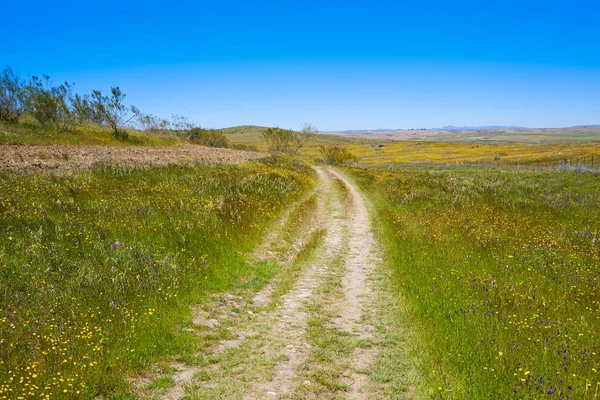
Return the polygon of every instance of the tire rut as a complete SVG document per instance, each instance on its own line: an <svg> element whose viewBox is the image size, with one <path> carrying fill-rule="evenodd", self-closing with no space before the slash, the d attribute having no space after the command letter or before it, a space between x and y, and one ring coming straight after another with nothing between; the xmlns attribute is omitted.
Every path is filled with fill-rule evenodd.
<svg viewBox="0 0 600 400"><path fill-rule="evenodd" d="M342 365L343 372L339 382L343 387L343 397L350 399L365 399L369 397L367 372L376 354L372 340L376 334L374 327L363 322L374 320L373 290L370 280L378 260L377 249L367 208L361 194L343 174L328 167L315 167L318 178L315 190L317 197L317 210L310 227L298 237L307 238L307 232L326 231L322 241L295 277L293 287L277 299L273 299L272 285L268 285L252 297L245 298L231 295L236 308L242 310L237 319L220 321L217 315L202 327L207 335L227 328L235 337L218 341L209 349L203 349L209 364L199 365L170 364L178 371L173 377L174 385L159 398L174 400L188 397L193 399L234 398L247 400L262 399L291 399L302 398L307 382L305 377L308 371L326 368L325 361L314 358L315 350L308 333L309 320L314 316L315 305L320 305L326 313L325 324L342 332L353 348L350 353L334 354L336 365ZM315 392L311 397L338 398L339 392L324 395ZM271 233L265 237L272 246L277 245L277 235ZM269 250L263 245L258 253L269 254ZM340 191L335 185L340 183L346 188ZM328 291L332 282L336 290Z"/></svg>

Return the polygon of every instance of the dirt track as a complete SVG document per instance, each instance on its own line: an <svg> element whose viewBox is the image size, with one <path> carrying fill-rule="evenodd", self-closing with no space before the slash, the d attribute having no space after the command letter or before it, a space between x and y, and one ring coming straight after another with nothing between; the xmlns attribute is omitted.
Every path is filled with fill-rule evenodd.
<svg viewBox="0 0 600 400"><path fill-rule="evenodd" d="M300 236L291 237L288 245L277 235L278 229L266 236L266 248L272 248L271 254L274 258L280 252L287 255L288 247L301 249L308 237L317 232L325 232L309 261L298 264L297 275L290 275L286 278L277 277L253 297L243 291L225 296L216 306L210 302L198 305L194 312L193 323L200 337L218 337L226 332L222 339L202 349L200 359L209 361L204 363L165 362L134 384L142 398L161 398L165 400L193 399L237 399L242 400L271 399L290 400L294 399L339 398L364 400L382 397L371 383L368 372L378 352L377 331L374 325L378 318L372 280L379 258L367 208L361 193L344 175L328 167L317 167L318 182L315 189L317 203L314 218L307 221ZM162 391L153 391L151 381L160 378L171 375L171 387ZM281 279L291 279L291 289L284 294L274 295L272 288Z"/></svg>
<svg viewBox="0 0 600 400"><path fill-rule="evenodd" d="M135 147L113 146L63 145L0 145L0 170L32 168L39 169L69 169L85 167L98 163L113 162L134 165L163 165L177 163L235 163L265 157L264 153L240 151L236 150L213 148L196 145L191 145L172 147Z"/></svg>

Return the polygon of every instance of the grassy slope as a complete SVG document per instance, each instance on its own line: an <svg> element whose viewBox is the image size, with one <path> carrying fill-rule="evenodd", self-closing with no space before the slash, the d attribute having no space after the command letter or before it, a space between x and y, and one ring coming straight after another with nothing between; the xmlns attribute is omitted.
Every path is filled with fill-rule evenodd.
<svg viewBox="0 0 600 400"><path fill-rule="evenodd" d="M376 202L384 229L381 241L385 246L390 269L406 304L424 362L422 372L426 385L417 388L417 397L465 398L507 398L514 395L521 398L547 397L550 393L563 398L593 398L600 388L600 342L596 329L600 321L600 203L600 183L595 175L573 173L468 169L431 170L416 168L389 170L352 169L353 174Z"/></svg>
<svg viewBox="0 0 600 400"><path fill-rule="evenodd" d="M34 123L12 124L0 122L0 144L63 144L86 145L102 145L147 146L174 145L188 143L187 141L174 137L152 135L146 133L134 131L129 131L129 138L125 140L119 140L115 138L109 128L95 125L85 126L77 126L71 131L65 131L60 129L49 127L42 127Z"/></svg>
<svg viewBox="0 0 600 400"><path fill-rule="evenodd" d="M209 293L243 285L260 285L275 272L273 264L250 267L240 252L249 250L282 206L297 198L314 183L311 170L304 165L273 158L234 166L220 166L132 168L103 166L62 176L13 172L0 173L0 359L0 395L32 397L89 398L122 390L127 371L145 366L154 357L193 352L193 335L181 329L190 305L198 303Z"/></svg>

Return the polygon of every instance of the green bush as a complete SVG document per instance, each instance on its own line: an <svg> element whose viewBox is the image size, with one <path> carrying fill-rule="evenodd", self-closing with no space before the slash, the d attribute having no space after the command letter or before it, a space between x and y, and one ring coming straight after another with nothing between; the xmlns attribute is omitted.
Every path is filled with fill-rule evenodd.
<svg viewBox="0 0 600 400"><path fill-rule="evenodd" d="M251 151L258 152L259 150L257 146L256 145L238 144L235 144L231 145L231 148L237 150Z"/></svg>
<svg viewBox="0 0 600 400"><path fill-rule="evenodd" d="M306 143L309 137L310 136L301 132L299 133L294 131L278 128L269 128L262 132L263 137L269 145L269 151L277 153L281 153L297 155L300 150Z"/></svg>
<svg viewBox="0 0 600 400"><path fill-rule="evenodd" d="M324 162L328 164L341 164L346 165L355 163L358 161L358 157L355 154L344 148L336 145L327 146L325 145L320 146L320 151L323 156Z"/></svg>
<svg viewBox="0 0 600 400"><path fill-rule="evenodd" d="M199 128L193 128L188 131L187 136L188 140L205 146L223 148L229 148L229 142L226 136L222 133L218 131L214 130L210 130Z"/></svg>

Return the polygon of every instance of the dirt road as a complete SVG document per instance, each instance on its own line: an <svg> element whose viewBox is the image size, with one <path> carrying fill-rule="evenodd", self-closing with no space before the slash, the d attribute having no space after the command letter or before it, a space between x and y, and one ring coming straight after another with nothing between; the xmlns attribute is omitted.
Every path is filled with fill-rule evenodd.
<svg viewBox="0 0 600 400"><path fill-rule="evenodd" d="M283 263L281 273L259 293L231 293L215 299L215 303L200 305L194 314L195 331L205 344L202 352L192 359L201 361L169 363L155 368L155 372L136 384L140 397L171 399L272 399L337 398L358 399L377 398L368 373L378 352L376 323L378 319L374 282L376 269L379 259L368 210L362 195L352 183L338 171L327 167L317 167L318 181L315 190L315 209L295 235L283 235L281 220L276 231L268 232L261 254L267 254ZM154 383L158 380L169 381L164 376L170 377L171 384L160 390Z"/></svg>

